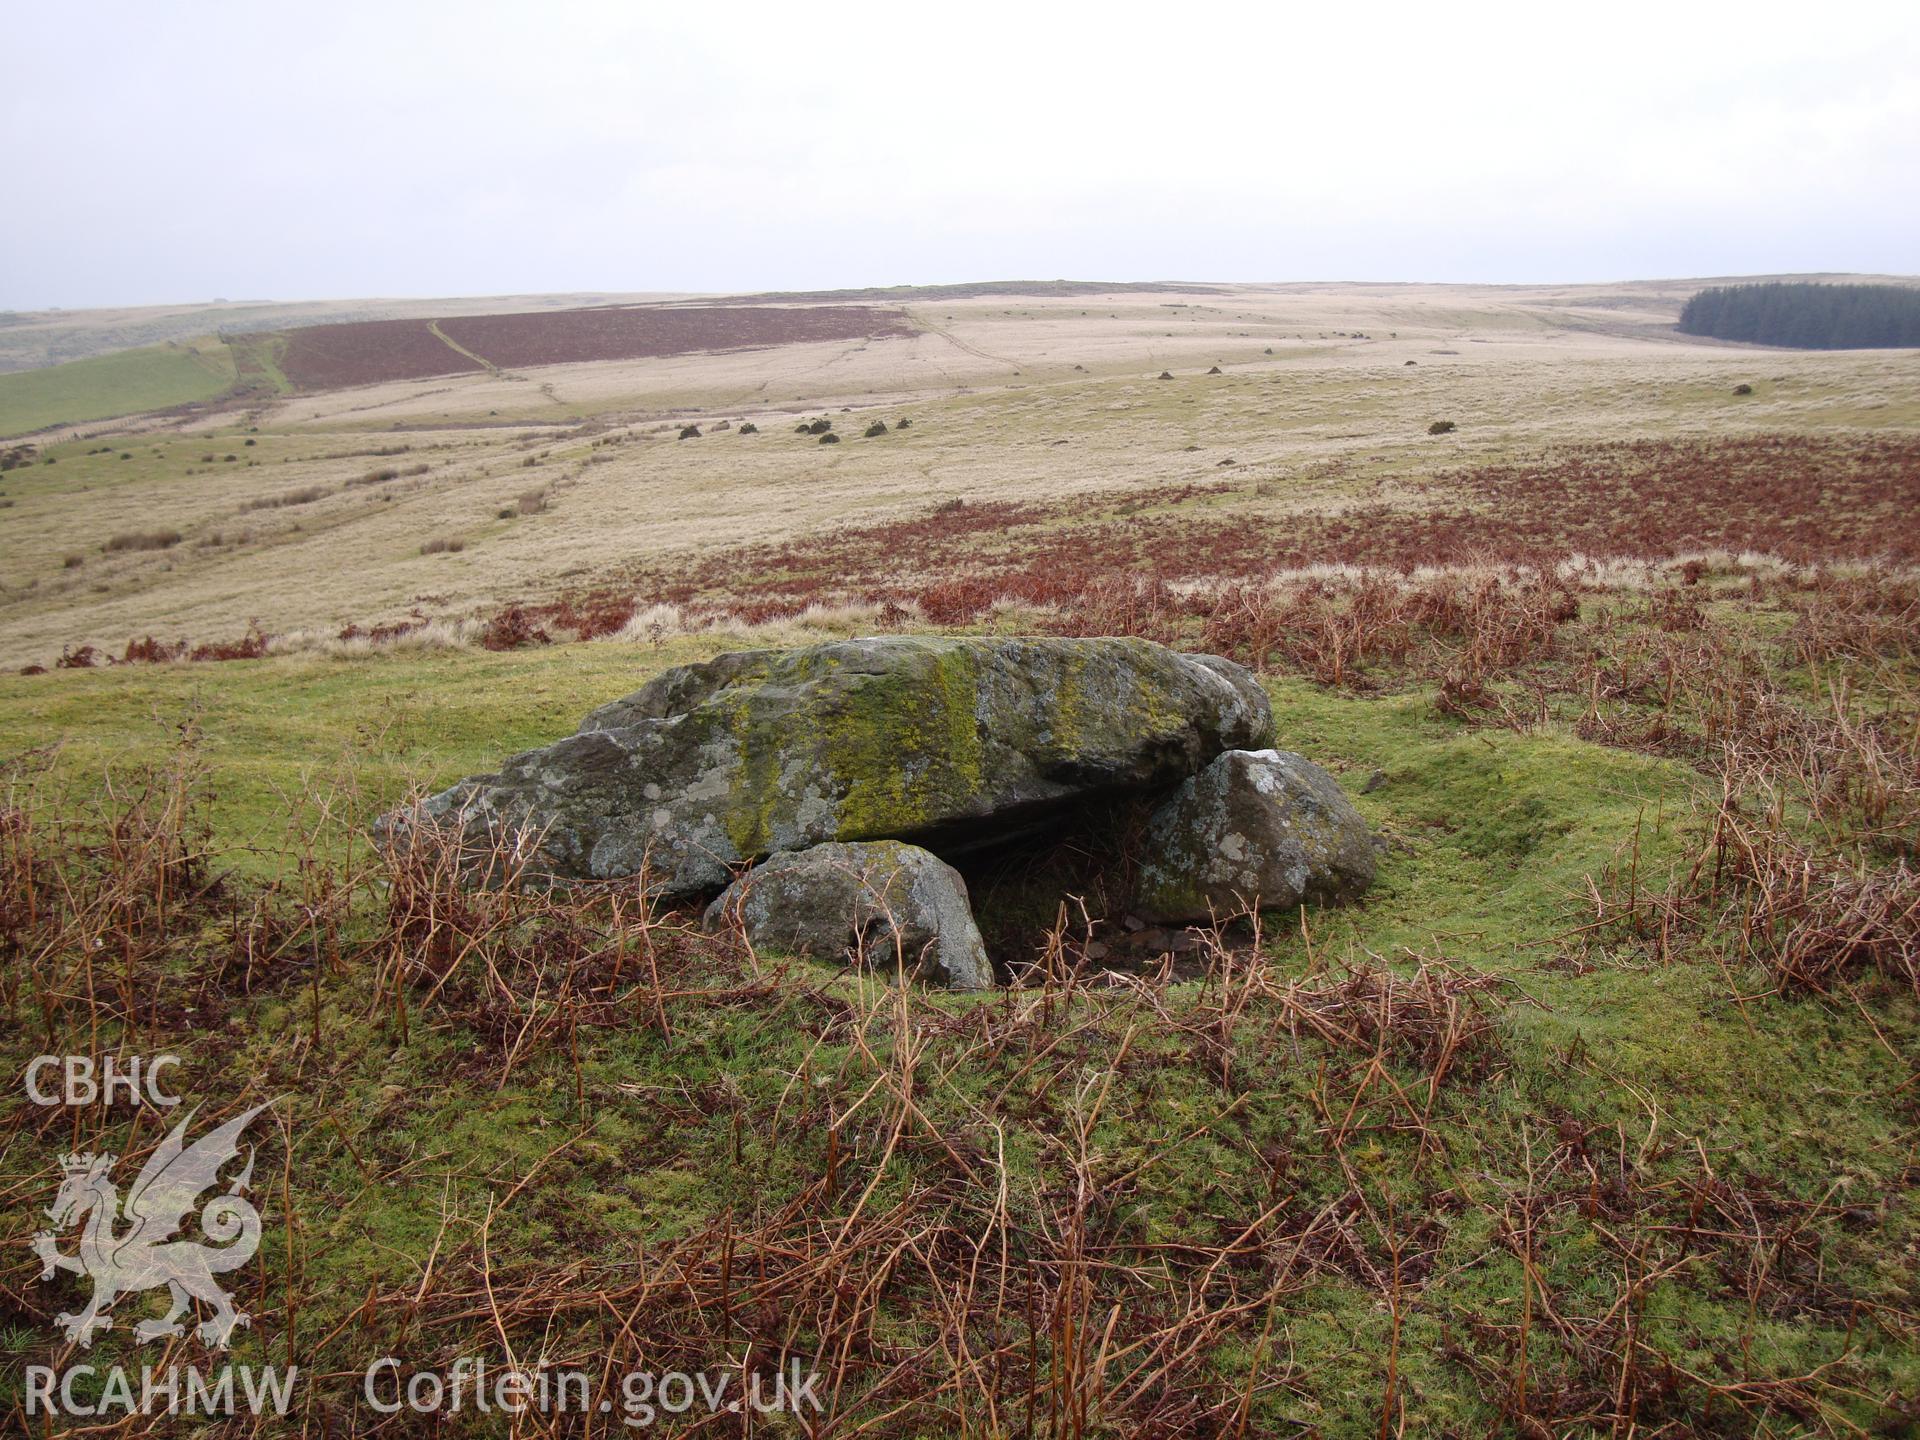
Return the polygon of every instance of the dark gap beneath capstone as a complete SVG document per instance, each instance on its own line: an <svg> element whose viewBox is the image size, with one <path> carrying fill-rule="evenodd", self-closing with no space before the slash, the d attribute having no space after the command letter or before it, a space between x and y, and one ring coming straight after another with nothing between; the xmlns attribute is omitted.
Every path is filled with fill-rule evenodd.
<svg viewBox="0 0 1920 1440"><path fill-rule="evenodd" d="M937 825L863 838L897 840L923 848L964 872L984 856L996 855L1015 848L1046 846L1061 837L1098 828L1103 812L1115 806L1144 805L1148 811L1165 794L1162 790L1143 796L1141 792L1111 789L1103 791L1089 791L1068 799L1052 797L1005 805L988 815L954 818Z"/></svg>
<svg viewBox="0 0 1920 1440"><path fill-rule="evenodd" d="M959 871L966 883L975 921L1001 982L1043 959L1050 935L1062 922L1069 964L1085 960L1095 969L1154 970L1164 955L1173 954L1176 967L1199 960L1202 946L1191 929L1145 922L1132 914L1136 869L1147 819L1165 792L1108 795L1053 814L1048 820L996 844L934 852Z"/></svg>

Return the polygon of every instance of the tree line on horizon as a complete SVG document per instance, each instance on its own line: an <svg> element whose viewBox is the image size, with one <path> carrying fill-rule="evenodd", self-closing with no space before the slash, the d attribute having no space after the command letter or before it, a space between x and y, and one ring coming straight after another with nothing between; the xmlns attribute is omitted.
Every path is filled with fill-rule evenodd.
<svg viewBox="0 0 1920 1440"><path fill-rule="evenodd" d="M1920 288L1878 284L1829 284L1809 282L1766 282L1706 288L1691 297L1683 307L1678 326L1683 333L1737 341L1810 349L1920 347Z"/></svg>

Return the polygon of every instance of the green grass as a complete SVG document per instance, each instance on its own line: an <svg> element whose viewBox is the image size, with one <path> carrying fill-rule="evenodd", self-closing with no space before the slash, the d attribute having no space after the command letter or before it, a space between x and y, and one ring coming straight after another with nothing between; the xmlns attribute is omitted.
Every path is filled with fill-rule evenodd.
<svg viewBox="0 0 1920 1440"><path fill-rule="evenodd" d="M54 782L76 796L96 792L113 778L165 760L188 724L198 732L198 749L216 778L211 809L217 847L235 850L240 869L259 869L271 862L249 852L276 839L294 818L301 785L349 769L368 816L401 800L412 785L439 787L522 749L544 744L571 732L587 709L630 692L664 664L704 657L715 647L684 640L652 652L611 645L578 645L496 654L484 651L442 652L361 662L305 657L216 664L125 667L0 677L0 757L52 742L59 746Z"/></svg>
<svg viewBox="0 0 1920 1440"><path fill-rule="evenodd" d="M1877 1207L1867 1230L1827 1215L1801 1223L1821 1237L1821 1282L1896 1310L1910 1304L1920 1205L1903 1177L1913 1149L1901 1067L1852 1008L1806 1000L1733 1005L1710 963L1651 968L1628 952L1567 964L1579 890L1635 832L1649 873L1682 855L1699 777L1683 766L1586 743L1551 725L1526 734L1471 729L1436 714L1425 690L1352 697L1284 678L1270 683L1281 740L1333 768L1387 842L1379 883L1361 907L1277 918L1268 946L1283 975L1376 955L1404 972L1420 954L1501 973L1510 987L1493 1049L1435 1091L1424 1145L1350 1056L1288 1036L1258 1007L1230 1042L1234 1081L1179 1028L1202 992L1176 985L1160 1011L1116 999L1102 1019L1084 1001L1047 1033L957 1066L954 1019L1002 998L928 996L917 1102L939 1133L1004 1145L1014 1224L1037 1228L1068 1181L1059 1146L1086 1086L1110 1075L1113 1089L1094 1137L1097 1177L1132 1176L1096 1223L1158 1267L1184 1243L1221 1237L1281 1198L1302 1217L1355 1189L1421 1256L1421 1279L1402 1316L1395 1387L1407 1434L1504 1433L1499 1392L1471 1378L1454 1346L1500 1364L1527 1285L1496 1218L1533 1175L1558 1198L1537 1214L1536 1285L1562 1315L1595 1317L1616 1307L1625 1234L1683 1219L1703 1161L1720 1180L1802 1207L1840 1195ZM502 1081L471 1013L420 1014L403 1036L389 1010L370 1005L370 961L349 954L335 967L225 995L223 1025L203 1030L189 1014L155 1021L138 1046L178 1048L193 1098L222 1103L252 1083L280 1093L297 1152L262 1248L261 1321L236 1354L257 1361L293 1345L310 1369L349 1372L393 1345L494 1347L485 1311L395 1340L391 1307L369 1328L350 1320L369 1294L411 1293L450 1213L439 1265L472 1281L484 1215L491 1282L502 1289L585 1262L619 1278L721 1217L769 1214L815 1185L827 1164L824 1113L843 1111L876 1080L875 1062L796 1001L674 1005L670 1037L635 1016L579 1035L578 1077L564 1049L531 1053ZM568 732L585 711L715 646L687 639L655 651L586 644L531 651L120 669L0 679L0 759L57 741L52 782L82 798L172 754L187 726L209 771L215 846L243 877L285 876L278 839L329 794L353 827L418 783L436 785ZM1765 1378L1806 1374L1851 1347L1849 1379L1870 1393L1920 1387L1920 1358L1891 1331L1815 1303L1750 1311L1704 1258L1645 1279L1634 1306L1640 1344L1691 1369ZM1260 1378L1286 1384L1260 1396L1249 1433L1289 1433L1289 1420L1337 1437L1379 1434L1392 1316L1352 1266L1323 1271L1217 1349L1211 1363L1237 1384L1268 1334ZM922 1145L823 1204L826 1229L877 1172L876 1208L954 1183ZM1528 1348L1539 1390L1581 1377L1542 1321ZM0 1350L0 1406L16 1393L19 1360L44 1360L43 1335L26 1329ZM846 1167L869 1167L879 1147L872 1119L847 1129ZM907 1343L923 1318L901 1301L880 1319L881 1342ZM1890 1035L1913 1034L1913 1000L1893 993L1876 1020ZM7 1067L49 1043L35 1024L0 1039ZM30 1190L39 1147L21 1142L6 1163ZM1339 1148L1326 1135L1350 1097L1358 1131ZM1629 1175L1626 1198L1588 1189L1594 1176ZM1424 1096L1419 1066L1394 1063L1391 1080ZM1350 1223L1377 1264L1386 1254L1357 1210ZM296 1273L304 1290L296 1323L278 1298ZM17 1206L0 1240L24 1239L33 1218ZM587 1315L592 1354L621 1340ZM1775 1416L1779 1435L1828 1433ZM1827 1397L1864 1423L1871 1405ZM884 1064L893 1036L867 1036Z"/></svg>
<svg viewBox="0 0 1920 1440"><path fill-rule="evenodd" d="M191 723L202 755L219 779L212 808L219 847L256 847L289 818L288 797L304 779L347 764L372 809L396 803L412 784L435 788L569 733L586 710L629 692L666 665L704 658L722 647L712 641L684 637L654 650L611 644L561 646L513 652L458 651L346 660L307 656L223 664L119 667L0 678L0 756L58 738L60 779L78 795L167 756ZM1424 693L1361 699L1324 691L1303 680L1273 681L1279 740L1330 767L1355 790L1378 770L1382 778L1356 801L1410 864L1389 865L1366 910L1367 930L1349 937L1381 948L1466 939L1476 960L1508 963L1536 935L1514 922L1559 902L1637 823L1683 808L1693 777L1685 768L1558 736L1471 732L1434 715ZM1333 918L1344 935L1353 922Z"/></svg>
<svg viewBox="0 0 1920 1440"><path fill-rule="evenodd" d="M40 369L0 374L0 435L13 435L61 424L76 424L213 399L233 387L236 377L235 360L224 343L214 338L133 349Z"/></svg>

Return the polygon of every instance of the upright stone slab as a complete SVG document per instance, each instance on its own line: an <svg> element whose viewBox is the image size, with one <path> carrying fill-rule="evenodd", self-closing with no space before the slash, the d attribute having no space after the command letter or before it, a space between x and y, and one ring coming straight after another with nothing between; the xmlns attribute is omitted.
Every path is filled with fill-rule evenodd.
<svg viewBox="0 0 1920 1440"><path fill-rule="evenodd" d="M1239 912L1248 905L1284 910L1307 900L1331 902L1353 898L1369 887L1375 878L1375 845L1364 820L1328 771L1289 751L1226 752L1177 788L1150 816L1138 876L1137 910L1143 917L1164 922L1201 922Z"/></svg>
<svg viewBox="0 0 1920 1440"><path fill-rule="evenodd" d="M966 884L958 872L924 849L896 841L829 844L774 855L729 887L706 911L705 922L711 930L738 922L754 945L832 961L856 959L875 972L890 974L898 969L932 984L970 991L992 985L992 968L969 906Z"/></svg>

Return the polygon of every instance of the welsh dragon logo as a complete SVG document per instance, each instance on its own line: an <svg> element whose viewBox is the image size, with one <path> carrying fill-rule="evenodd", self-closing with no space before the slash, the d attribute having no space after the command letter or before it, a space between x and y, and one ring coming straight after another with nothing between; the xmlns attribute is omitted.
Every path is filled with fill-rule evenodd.
<svg viewBox="0 0 1920 1440"><path fill-rule="evenodd" d="M251 1146L244 1172L199 1211L200 1228L208 1243L174 1238L203 1192L218 1182L219 1170L237 1155L242 1131L268 1105L262 1104L215 1129L187 1148L184 1139L191 1113L170 1132L151 1155L122 1203L111 1177L115 1155L82 1153L61 1158L66 1178L47 1216L60 1231L85 1222L75 1257L58 1253L55 1230L41 1231L33 1241L46 1280L63 1270L93 1278L94 1292L84 1311L56 1317L68 1340L89 1348L96 1332L111 1328L110 1308L120 1296L167 1286L172 1304L165 1318L141 1321L133 1331L138 1342L182 1336L181 1318L195 1299L213 1311L196 1329L201 1341L225 1349L235 1327L250 1323L213 1277L240 1268L255 1254L261 1235L261 1220L255 1207L243 1197L254 1169Z"/></svg>

